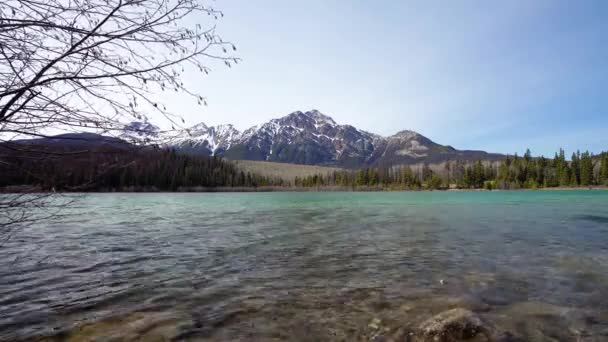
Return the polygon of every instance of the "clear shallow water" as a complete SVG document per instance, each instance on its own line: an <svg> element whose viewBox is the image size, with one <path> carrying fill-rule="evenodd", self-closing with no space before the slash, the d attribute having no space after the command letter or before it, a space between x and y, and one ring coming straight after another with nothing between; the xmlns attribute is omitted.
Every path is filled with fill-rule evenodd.
<svg viewBox="0 0 608 342"><path fill-rule="evenodd" d="M379 330L414 329L421 321L447 309L460 307L472 310L495 329L530 341L608 341L608 191L527 191L519 192L313 193L124 194L88 194L60 221L21 229L0 250L0 340L28 339L38 335L60 340L85 340L93 336L148 340L160 337L179 340L368 340ZM382 323L369 326L375 318Z"/></svg>

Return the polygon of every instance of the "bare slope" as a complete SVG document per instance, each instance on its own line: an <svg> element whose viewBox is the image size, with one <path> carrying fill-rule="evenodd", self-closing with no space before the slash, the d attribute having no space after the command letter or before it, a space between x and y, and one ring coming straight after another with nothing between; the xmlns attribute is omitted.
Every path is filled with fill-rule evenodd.
<svg viewBox="0 0 608 342"><path fill-rule="evenodd" d="M290 182L293 181L295 177L304 177L317 174L326 175L334 171L338 171L342 169L337 168L308 165L302 165L264 161L244 160L234 160L233 162L237 167L245 172L249 172L268 177L278 177Z"/></svg>

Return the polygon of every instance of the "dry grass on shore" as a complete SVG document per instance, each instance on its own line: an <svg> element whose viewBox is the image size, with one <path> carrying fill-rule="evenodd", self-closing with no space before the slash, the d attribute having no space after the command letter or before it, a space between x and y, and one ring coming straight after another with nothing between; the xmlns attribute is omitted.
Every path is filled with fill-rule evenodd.
<svg viewBox="0 0 608 342"><path fill-rule="evenodd" d="M279 178L291 182L297 177L303 177L321 174L324 176L333 172L343 170L339 168L308 165L290 164L264 161L234 160L233 162L237 167L245 172L249 172L268 177Z"/></svg>

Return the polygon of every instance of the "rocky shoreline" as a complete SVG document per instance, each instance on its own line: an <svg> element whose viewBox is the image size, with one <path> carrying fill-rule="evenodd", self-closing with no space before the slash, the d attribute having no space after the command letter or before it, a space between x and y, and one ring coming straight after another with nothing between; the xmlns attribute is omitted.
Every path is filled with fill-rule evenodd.
<svg viewBox="0 0 608 342"><path fill-rule="evenodd" d="M593 318L578 310L537 302L520 302L497 310L459 298L445 298L430 302L428 308L413 306L421 303L409 303L398 306L403 317L391 317L385 320L374 316L366 326L356 329L335 327L325 326L326 333L308 331L309 336L299 328L290 328L290 324L279 317L267 317L258 323L247 322L251 308L239 310L237 314L229 315L228 321L214 322L206 329L204 323L198 323L187 315L169 312L136 312L83 324L51 336L43 337L37 341L104 341L108 340L163 341L182 341L186 340L223 341L230 339L259 341L269 340L316 341L416 342L513 342L536 341L598 341L608 339L608 328L594 334L583 326L591 321L601 325L599 317ZM419 311L434 311L433 306L439 303L449 307L458 303L457 307L423 315ZM567 323L566 318L574 320Z"/></svg>

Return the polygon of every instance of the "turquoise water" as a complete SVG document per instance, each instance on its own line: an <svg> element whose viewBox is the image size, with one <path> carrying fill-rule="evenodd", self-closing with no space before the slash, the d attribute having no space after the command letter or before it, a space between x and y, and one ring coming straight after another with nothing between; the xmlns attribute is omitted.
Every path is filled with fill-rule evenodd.
<svg viewBox="0 0 608 342"><path fill-rule="evenodd" d="M93 194L82 197L58 220L20 229L0 250L0 340L10 340L44 336L62 339L96 336L148 340L159 336L177 340L366 340L379 334L370 322L377 318L386 332L413 328L432 315L457 306L471 310L495 330L521 340L548 341L608 341L608 191L515 191L503 192L263 193Z"/></svg>

